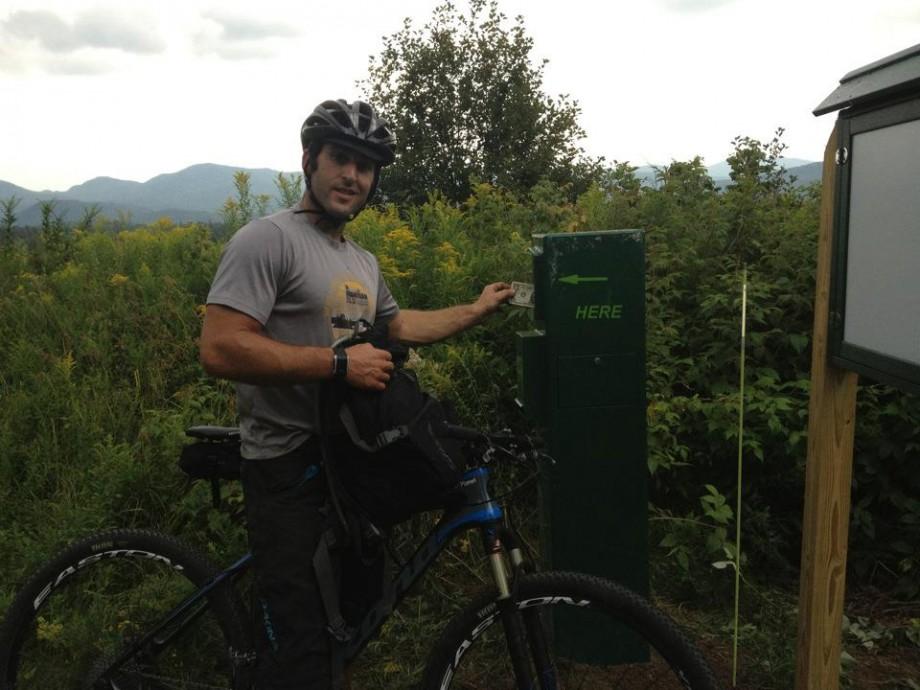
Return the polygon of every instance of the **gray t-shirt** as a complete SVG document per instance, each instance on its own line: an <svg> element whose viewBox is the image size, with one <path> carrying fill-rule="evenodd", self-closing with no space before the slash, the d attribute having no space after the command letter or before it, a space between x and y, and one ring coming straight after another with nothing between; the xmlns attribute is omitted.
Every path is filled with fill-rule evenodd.
<svg viewBox="0 0 920 690"><path fill-rule="evenodd" d="M249 223L236 233L225 248L206 303L229 307L260 321L268 338L289 344L328 347L339 337L350 332L355 322L362 318L370 322L395 316L398 307L384 280L375 257L347 238L341 241L333 239L310 223L306 213L288 209ZM240 418L243 458L254 459L277 457L296 448L317 430L319 383L265 386L237 383L237 404Z"/></svg>

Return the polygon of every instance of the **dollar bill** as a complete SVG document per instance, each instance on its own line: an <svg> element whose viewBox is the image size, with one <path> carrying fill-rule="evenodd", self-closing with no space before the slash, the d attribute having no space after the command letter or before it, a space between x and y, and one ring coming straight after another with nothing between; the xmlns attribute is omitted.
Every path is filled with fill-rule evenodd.
<svg viewBox="0 0 920 690"><path fill-rule="evenodd" d="M527 283L515 281L511 283L515 293L511 300L511 304L518 306L532 308L534 305L534 285Z"/></svg>

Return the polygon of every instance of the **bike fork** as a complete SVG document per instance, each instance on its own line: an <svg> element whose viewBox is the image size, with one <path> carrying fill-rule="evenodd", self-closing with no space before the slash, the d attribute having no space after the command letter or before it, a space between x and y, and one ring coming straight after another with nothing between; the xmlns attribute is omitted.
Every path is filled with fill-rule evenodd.
<svg viewBox="0 0 920 690"><path fill-rule="evenodd" d="M536 609L520 610L515 584L509 577L503 556L504 547L495 530L487 529L484 533L485 546L498 593L497 605L504 630L517 688L521 690L557 690L555 669L552 664L543 623ZM511 535L506 535L511 547L508 552L515 575L521 574L524 558ZM531 658L537 674L537 682L532 675Z"/></svg>

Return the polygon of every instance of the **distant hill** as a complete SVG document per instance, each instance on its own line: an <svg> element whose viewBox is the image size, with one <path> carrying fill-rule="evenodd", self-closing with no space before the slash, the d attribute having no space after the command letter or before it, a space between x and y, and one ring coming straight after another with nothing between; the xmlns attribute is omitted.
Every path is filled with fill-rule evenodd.
<svg viewBox="0 0 920 690"><path fill-rule="evenodd" d="M727 161L722 161L714 165L708 167L709 174L715 180L730 179L731 168ZM806 165L811 163L811 161L793 158L781 158L780 163L785 170L790 170L794 168Z"/></svg>
<svg viewBox="0 0 920 690"><path fill-rule="evenodd" d="M63 191L34 191L0 180L0 199L6 199L14 195L22 200L16 210L19 224L25 226L39 225L41 217L40 206L42 201L55 200L55 211L67 222L78 221L87 205L98 204L103 214L111 218L127 212L134 223L148 223L166 215L180 223L195 221L218 221L220 210L227 198L237 196L233 181L234 173L241 170L249 174L253 195L268 194L274 200L278 194L274 182L279 171L267 169L252 169L212 164L198 164L173 173L161 174L143 183L106 177L97 177Z"/></svg>
<svg viewBox="0 0 920 690"><path fill-rule="evenodd" d="M183 209L167 208L155 209L129 204L109 202L92 202L55 198L54 213L68 223L75 223L83 217L84 209L94 204L98 206L101 214L110 219L117 219L121 216L126 216L129 224L149 224L164 216L179 224L195 222L209 223L219 220L219 214ZM21 204L16 208L17 225L24 227L39 227L41 223L41 203L37 202L29 206ZM48 200L44 196L41 201Z"/></svg>
<svg viewBox="0 0 920 690"><path fill-rule="evenodd" d="M786 169L790 175L795 176L797 185L802 186L816 182L820 182L822 178L823 166L823 162L813 162L807 164Z"/></svg>
<svg viewBox="0 0 920 690"><path fill-rule="evenodd" d="M227 198L236 196L233 180L234 173L240 170L249 173L253 195L268 194L274 201L271 207L277 207L277 191L274 182L279 171L268 169L251 169L213 164L198 164L173 173L161 174L145 182L126 181L108 177L97 177L63 191L34 191L0 180L0 200L15 196L21 199L16 211L19 226L36 227L41 223L40 203L44 201L56 200L55 212L67 222L73 223L80 219L86 207L96 203L104 215L112 219L127 214L132 223L145 224L167 215L177 223L216 221L220 219L220 210ZM783 158L783 164L799 186L821 179L822 163ZM707 168L716 185L721 188L729 183L729 165L723 161ZM654 167L644 166L637 169L636 175L645 185L654 186L656 182Z"/></svg>
<svg viewBox="0 0 920 690"><path fill-rule="evenodd" d="M11 183L0 180L0 199L6 200L14 196L22 200L17 208L19 211L35 203L38 199L40 193L31 191ZM53 194L53 192L46 192L46 194Z"/></svg>
<svg viewBox="0 0 920 690"><path fill-rule="evenodd" d="M793 158L784 158L779 161L787 172L796 178L795 185L802 186L821 180L823 164L819 162L811 162L806 160ZM725 188L730 182L730 166L725 160L707 167L708 172L718 188ZM655 167L664 167L662 166L643 166L636 169L636 175L645 185L654 186L657 180L655 171Z"/></svg>

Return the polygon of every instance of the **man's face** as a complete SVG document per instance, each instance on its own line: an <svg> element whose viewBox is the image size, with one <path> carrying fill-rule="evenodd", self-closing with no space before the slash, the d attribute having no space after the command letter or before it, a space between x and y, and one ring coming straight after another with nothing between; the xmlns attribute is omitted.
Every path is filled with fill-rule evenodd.
<svg viewBox="0 0 920 690"><path fill-rule="evenodd" d="M349 218L363 206L373 183L376 165L373 160L351 149L327 142L321 149L311 175L311 190L316 198L329 214L344 220Z"/></svg>

